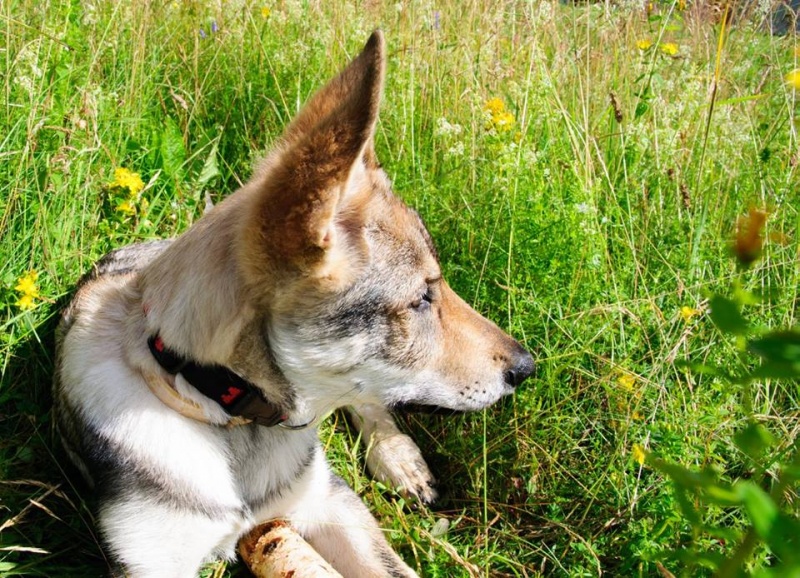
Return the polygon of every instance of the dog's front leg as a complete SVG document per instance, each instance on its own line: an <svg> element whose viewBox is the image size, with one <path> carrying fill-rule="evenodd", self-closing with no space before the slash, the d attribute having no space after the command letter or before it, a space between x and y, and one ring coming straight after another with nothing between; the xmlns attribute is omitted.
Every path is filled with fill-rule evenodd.
<svg viewBox="0 0 800 578"><path fill-rule="evenodd" d="M340 573L347 578L417 577L416 573L396 554L387 541L382 530L375 519L354 491L320 459L314 466L313 479L304 496L300 497L298 506L289 517L290 522L313 548Z"/></svg>
<svg viewBox="0 0 800 578"><path fill-rule="evenodd" d="M432 503L438 496L435 486L436 481L425 461L418 446L410 437L399 430L389 411L383 406L372 404L362 404L346 408L352 422L359 431L366 450L366 463L371 474L380 481L401 492L417 498L425 503Z"/></svg>

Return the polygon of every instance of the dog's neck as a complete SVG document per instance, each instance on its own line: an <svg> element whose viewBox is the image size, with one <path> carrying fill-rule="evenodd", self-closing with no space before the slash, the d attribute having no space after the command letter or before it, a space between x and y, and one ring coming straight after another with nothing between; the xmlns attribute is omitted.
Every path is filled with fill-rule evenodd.
<svg viewBox="0 0 800 578"><path fill-rule="evenodd" d="M264 396L259 387L225 366L199 364L189 359L181 357L166 346L159 335L148 338L148 345L153 356L165 372L171 375L181 374L187 382L202 394L221 407L232 418L231 422L238 418L267 427L279 425L288 420L288 414L277 404L271 402Z"/></svg>
<svg viewBox="0 0 800 578"><path fill-rule="evenodd" d="M158 334L180 355L205 364L225 364L232 353L239 335L255 315L246 296L234 253L236 222L245 196L242 190L217 206L176 240L139 273L137 280L143 305L149 310L145 320L147 336Z"/></svg>
<svg viewBox="0 0 800 578"><path fill-rule="evenodd" d="M238 339L230 365L202 364L182 356L166 345L159 335L152 336L147 340L150 362L143 365L142 370L151 391L160 401L181 415L202 422L217 425L234 426L252 423L262 426L270 427L278 425L285 429L303 429L313 424L315 415L304 419L305 412L298 408L291 386L273 360L263 336L261 323L253 322Z"/></svg>

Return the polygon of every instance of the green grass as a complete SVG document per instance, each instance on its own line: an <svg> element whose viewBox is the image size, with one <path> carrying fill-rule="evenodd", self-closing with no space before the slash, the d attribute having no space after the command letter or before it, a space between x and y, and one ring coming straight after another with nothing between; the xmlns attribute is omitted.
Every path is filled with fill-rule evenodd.
<svg viewBox="0 0 800 578"><path fill-rule="evenodd" d="M332 461L392 533L392 543L423 576L653 576L658 563L678 574L685 565L658 553L702 542L721 551L729 547L698 534L679 516L669 481L631 456L634 444L686 466L714 465L726 476L749 476L747 464L730 439L744 421L735 390L711 376L689 374L674 363L686 359L735 367L742 363L735 344L721 335L708 318L705 301L712 291L726 291L736 271L728 249L739 217L753 205L770 211L764 256L745 277L747 288L771 297L747 312L755 323L773 327L797 326L799 196L796 95L782 78L797 65L795 39L765 35L754 12L728 30L719 52L720 28L698 2L681 12L670 2L657 3L649 18L639 6L537 2L358 3L287 2L42 2L11 0L0 4L0 308L0 575L100 576L107 570L92 523L91 497L64 478L65 459L53 435L49 396L55 320L77 279L103 252L130 242L181 233L201 214L206 190L217 199L235 190L304 100L360 48L373 27L383 27L389 44L388 84L377 139L378 153L399 195L421 212L436 240L446 275L458 293L536 352L538 376L491 410L468 416L415 416L404 419L442 483L443 497L434 507L414 509L364 475L355 439L337 419L321 431ZM796 443L800 423L798 383L763 380L753 385L754 412L786 449ZM107 186L117 166L135 170L147 184L135 215L123 215ZM30 269L37 271L40 296L31 312L17 307L16 281ZM510 131L490 130L485 104L497 96L515 119ZM745 522L721 508L707 514L735 528ZM209 567L208 576L246 575L240 566ZM679 314L683 305L702 312L687 322ZM674 58L660 49L667 41L679 46ZM650 49L636 47L642 38L654 41Z"/></svg>

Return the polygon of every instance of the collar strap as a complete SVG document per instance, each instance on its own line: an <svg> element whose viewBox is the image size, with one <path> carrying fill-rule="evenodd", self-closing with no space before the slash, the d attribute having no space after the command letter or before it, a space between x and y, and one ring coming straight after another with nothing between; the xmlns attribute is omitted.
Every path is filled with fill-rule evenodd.
<svg viewBox="0 0 800 578"><path fill-rule="evenodd" d="M280 407L266 400L258 387L226 367L219 365L206 365L182 358L178 353L166 347L158 334L148 339L148 345L152 354L161 367L171 375L181 374L187 382L201 393L215 402L232 416L240 416L263 426L272 427L289 419Z"/></svg>

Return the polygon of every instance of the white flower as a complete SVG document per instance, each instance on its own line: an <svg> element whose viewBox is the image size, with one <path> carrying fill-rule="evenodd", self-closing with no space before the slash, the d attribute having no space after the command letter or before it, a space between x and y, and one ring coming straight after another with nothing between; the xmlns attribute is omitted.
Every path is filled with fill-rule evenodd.
<svg viewBox="0 0 800 578"><path fill-rule="evenodd" d="M449 122L446 118L442 117L437 120L437 126L434 132L434 136L456 136L461 134L463 130L462 126L458 124L453 124Z"/></svg>
<svg viewBox="0 0 800 578"><path fill-rule="evenodd" d="M455 157L463 156L465 151L464 143L461 141L457 141L454 145L447 149L446 156L457 156Z"/></svg>

